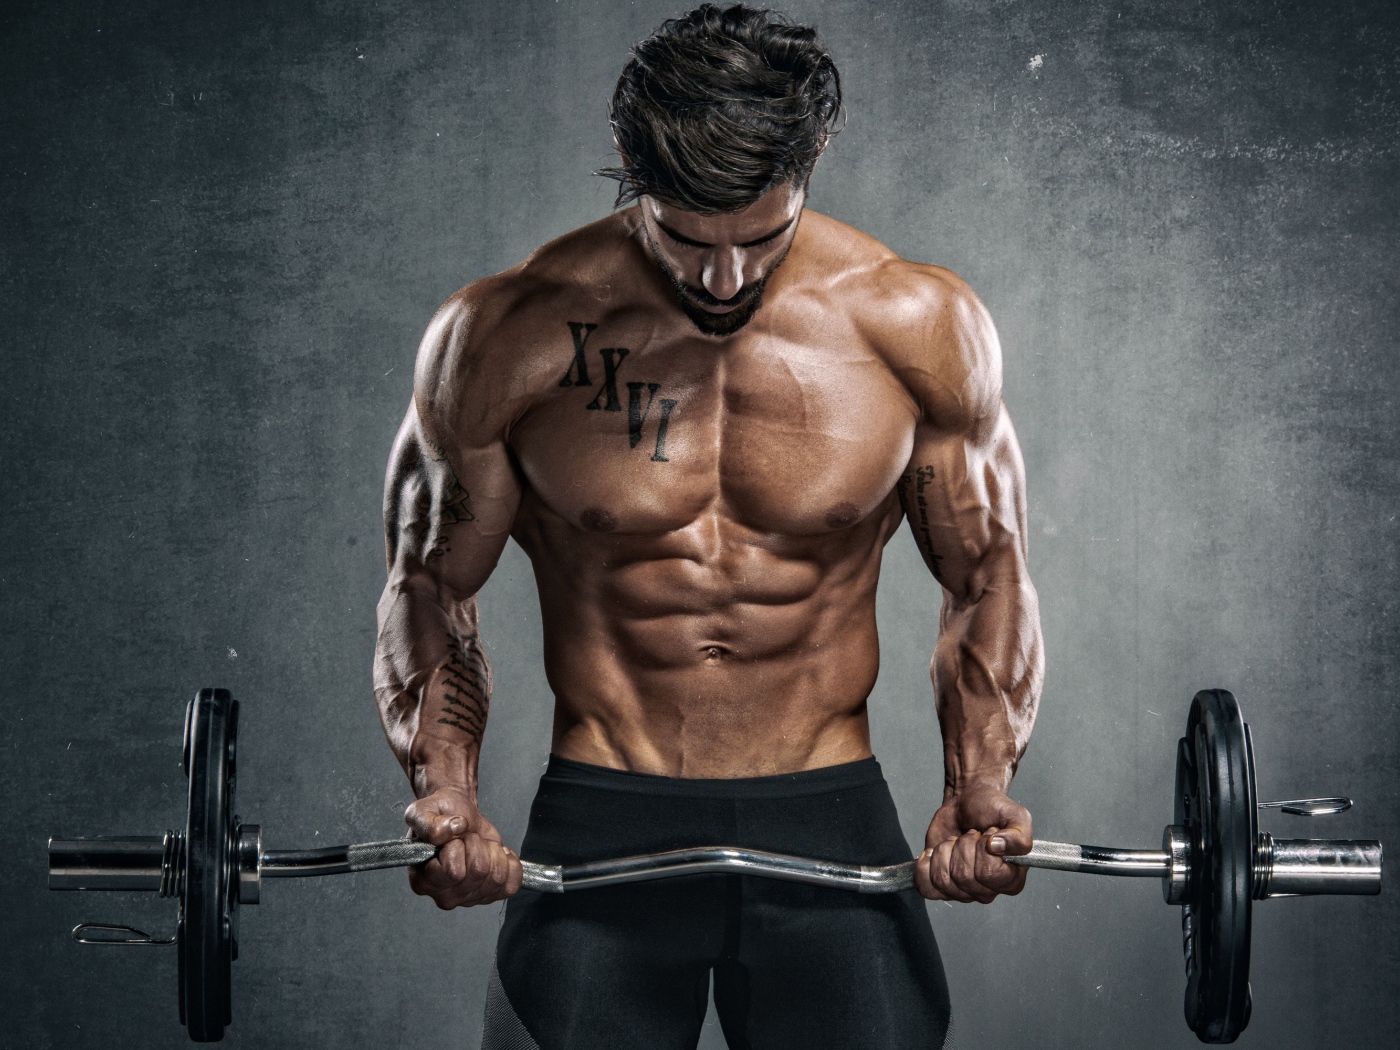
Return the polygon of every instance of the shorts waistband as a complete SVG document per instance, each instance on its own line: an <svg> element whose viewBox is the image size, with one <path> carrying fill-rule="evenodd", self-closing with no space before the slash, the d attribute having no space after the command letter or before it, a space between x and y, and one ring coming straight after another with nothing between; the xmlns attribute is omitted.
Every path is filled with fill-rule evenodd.
<svg viewBox="0 0 1400 1050"><path fill-rule="evenodd" d="M805 796L884 784L883 769L874 757L820 768L760 777L703 779L670 777L600 766L568 759L551 754L540 784L566 785L652 796L728 799L766 799Z"/></svg>

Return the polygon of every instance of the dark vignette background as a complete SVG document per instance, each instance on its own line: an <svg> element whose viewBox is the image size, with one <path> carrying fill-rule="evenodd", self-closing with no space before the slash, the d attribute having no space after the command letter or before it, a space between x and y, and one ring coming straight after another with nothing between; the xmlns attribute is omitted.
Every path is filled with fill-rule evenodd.
<svg viewBox="0 0 1400 1050"><path fill-rule="evenodd" d="M201 684L226 684L244 701L239 808L274 848L397 835L409 792L382 739L368 689L374 608L383 572L378 520L383 458L409 395L412 355L425 320L451 291L608 210L610 188L587 173L609 159L604 103L630 44L682 5L651 2L179 4L6 4L0 70L0 394L3 703L0 707L4 936L0 940L0 1047L177 1047L174 951L78 949L65 934L81 918L171 927L170 902L44 891L44 844L48 834L155 833L183 819L178 743L183 702ZM1397 797L1397 311L1400 40L1392 4L1243 1L884 3L794 1L787 9L823 29L845 74L850 121L816 174L813 205L871 232L908 257L947 264L972 281L998 320L1006 352L1006 393L1029 463L1033 571L1042 599L1050 669L1040 722L1016 787L1044 836L1152 847L1168 818L1173 746L1196 688L1232 687L1254 726L1262 794L1354 793L1355 812L1309 828L1273 817L1275 833L1379 837L1400 849ZM401 873L271 885L245 917L229 1045L475 1047L497 908L443 914L408 893ZM1037 872L1024 896L989 908L933 905L966 1047L1186 1047L1177 913L1148 885ZM1298 1048L1386 1044L1400 1023L1396 893L1378 899L1279 900L1256 911L1255 1020L1240 1045ZM871 704L876 747L916 843L938 797L941 759L926 677L938 592L903 534L888 549L881 601L885 669ZM512 546L482 599L499 686L483 764L484 806L517 843L551 723L529 566Z"/></svg>

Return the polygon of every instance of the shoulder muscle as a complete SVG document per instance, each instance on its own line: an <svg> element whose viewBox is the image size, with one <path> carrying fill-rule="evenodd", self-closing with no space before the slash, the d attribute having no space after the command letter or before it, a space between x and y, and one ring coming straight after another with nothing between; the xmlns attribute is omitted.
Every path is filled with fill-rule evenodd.
<svg viewBox="0 0 1400 1050"><path fill-rule="evenodd" d="M989 314L967 283L949 270L895 259L880 265L867 277L869 292L863 298L865 327L873 343L921 407L924 424L942 430L978 430L994 424L1001 407L1002 366L1000 344Z"/></svg>

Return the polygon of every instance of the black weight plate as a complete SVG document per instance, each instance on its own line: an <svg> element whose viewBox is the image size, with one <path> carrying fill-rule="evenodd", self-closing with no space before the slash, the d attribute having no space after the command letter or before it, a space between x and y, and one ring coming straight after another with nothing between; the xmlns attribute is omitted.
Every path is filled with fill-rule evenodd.
<svg viewBox="0 0 1400 1050"><path fill-rule="evenodd" d="M1185 1020L1203 1043L1232 1043L1247 1026L1251 1009L1249 972L1253 865L1258 830L1253 765L1248 731L1234 696L1226 690L1203 690L1193 698L1185 736L1178 745L1175 823L1186 828L1191 840L1192 860L1182 920L1187 974Z"/></svg>
<svg viewBox="0 0 1400 1050"><path fill-rule="evenodd" d="M236 895L231 884L232 864L234 769L238 704L225 689L203 689L193 698L187 711L186 761L189 778L189 798L185 844L185 873L177 935L181 1018L192 1040L200 1042L220 1041L231 1020L231 965L233 957L233 924Z"/></svg>

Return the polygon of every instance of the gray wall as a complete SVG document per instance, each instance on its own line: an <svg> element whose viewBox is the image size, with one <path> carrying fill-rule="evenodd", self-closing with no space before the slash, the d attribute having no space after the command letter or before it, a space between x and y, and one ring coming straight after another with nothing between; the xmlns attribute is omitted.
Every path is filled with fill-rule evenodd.
<svg viewBox="0 0 1400 1050"><path fill-rule="evenodd" d="M431 310L459 285L512 264L537 244L607 211L610 187L587 174L608 159L605 101L628 47L679 4L566 1L456 5L399 4L7 4L0 69L0 349L0 484L1 848L0 1047L177 1047L174 951L76 948L65 931L82 918L172 927L170 902L44 890L48 834L155 833L184 819L177 744L184 701L201 684L226 684L244 701L239 808L274 848L397 835L409 792L382 739L368 689L374 603L383 578L378 493L387 446L409 396L412 351ZM1306 829L1274 817L1275 833L1378 837L1397 845L1397 378L1399 35L1391 4L1089 0L862 4L795 0L788 10L819 25L841 61L851 118L815 177L814 206L869 231L906 256L949 265L973 282L998 320L1006 351L1006 396L1027 453L1034 573L1042 600L1050 668L1040 722L1016 787L1044 836L1153 847L1169 814L1173 746L1196 688L1233 688L1253 725L1263 794L1354 793L1355 812ZM475 1046L497 908L444 914L409 894L400 873L271 885L245 917L229 1046ZM1181 1019L1180 926L1154 886L1036 872L1023 896L987 908L933 905L965 1046L1120 1047L1196 1046ZM1241 1046L1382 1045L1398 1026L1397 894L1380 898L1271 901L1256 911L1255 1018ZM939 596L904 535L889 547L881 599L885 667L871 704L876 746L916 843L938 797L939 746L926 677ZM512 546L482 598L499 685L483 767L485 809L517 843L550 728L530 567Z"/></svg>

